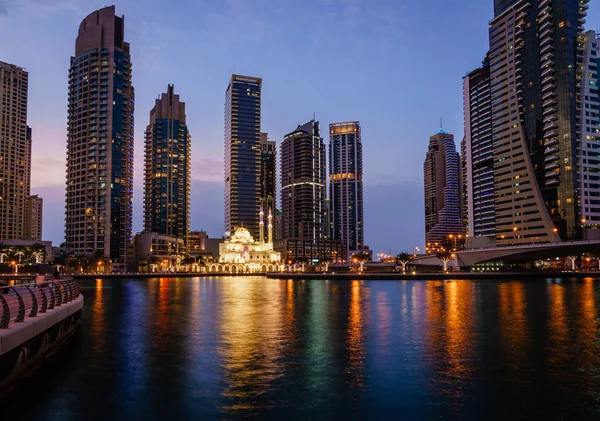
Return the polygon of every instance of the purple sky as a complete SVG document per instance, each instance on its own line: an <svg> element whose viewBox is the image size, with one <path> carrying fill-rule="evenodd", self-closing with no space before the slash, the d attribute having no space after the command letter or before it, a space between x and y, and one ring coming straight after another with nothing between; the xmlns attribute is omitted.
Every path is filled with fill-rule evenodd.
<svg viewBox="0 0 600 421"><path fill-rule="evenodd" d="M365 174L365 241L378 253L407 251L424 243L422 164L430 135L438 130L441 116L446 130L456 135L457 145L463 137L462 76L479 65L488 47L487 27L492 15L492 0L180 0L173 2L158 0L116 0L117 13L125 16L125 38L131 45L136 103L136 145L134 211L134 233L142 229L142 202L143 135L154 100L171 82L186 103L188 123L192 137L192 229L206 229L210 236L222 236L223 202L223 111L225 90L231 73L263 77L262 129L277 141L316 114L325 134L330 122L359 120L362 124ZM32 191L44 197L44 238L60 243L64 236L64 184L65 174L67 73L79 24L87 14L108 4L103 0L0 0L0 60L26 67L30 74L29 125L33 128ZM587 28L600 28L600 15L591 4Z"/></svg>

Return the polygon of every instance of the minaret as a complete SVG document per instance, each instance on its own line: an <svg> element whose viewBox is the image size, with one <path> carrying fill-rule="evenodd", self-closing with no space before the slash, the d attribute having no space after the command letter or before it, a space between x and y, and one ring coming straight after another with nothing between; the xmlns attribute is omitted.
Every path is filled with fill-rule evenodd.
<svg viewBox="0 0 600 421"><path fill-rule="evenodd" d="M271 208L269 208L268 223L268 244L272 250L273 247L273 227L272 223L273 217Z"/></svg>
<svg viewBox="0 0 600 421"><path fill-rule="evenodd" d="M261 204L259 216L260 214L259 231L259 243L262 247L264 244L264 213L262 205Z"/></svg>

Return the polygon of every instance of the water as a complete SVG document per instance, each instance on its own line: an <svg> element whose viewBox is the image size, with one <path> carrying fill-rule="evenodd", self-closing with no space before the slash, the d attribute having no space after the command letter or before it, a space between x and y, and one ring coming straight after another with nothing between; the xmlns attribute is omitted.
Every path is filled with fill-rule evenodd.
<svg viewBox="0 0 600 421"><path fill-rule="evenodd" d="M265 420L298 419L563 419L600 419L600 282L585 281L298 281L251 278L219 278L82 281L85 304L80 336L0 407L0 420L8 413L11 419L44 420L79 420L86 419L137 420L239 419L243 417Z"/></svg>

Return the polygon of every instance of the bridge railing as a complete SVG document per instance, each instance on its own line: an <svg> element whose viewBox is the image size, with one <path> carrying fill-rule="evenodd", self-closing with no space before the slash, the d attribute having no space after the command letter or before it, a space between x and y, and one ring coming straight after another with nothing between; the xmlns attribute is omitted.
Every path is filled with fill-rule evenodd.
<svg viewBox="0 0 600 421"><path fill-rule="evenodd" d="M64 278L66 279L54 280L47 279L41 282L8 286L0 286L0 329L6 329L12 327L17 323L21 323L25 321L29 318L38 316L74 300L80 296L79 284L71 278Z"/></svg>

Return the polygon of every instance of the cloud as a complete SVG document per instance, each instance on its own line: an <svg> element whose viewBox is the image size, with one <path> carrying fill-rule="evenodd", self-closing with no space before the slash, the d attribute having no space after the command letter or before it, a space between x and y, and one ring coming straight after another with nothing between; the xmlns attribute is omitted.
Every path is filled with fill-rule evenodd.
<svg viewBox="0 0 600 421"><path fill-rule="evenodd" d="M192 172L191 177L193 181L218 182L223 182L224 170L224 164L222 161L218 161L209 159L193 159L192 164Z"/></svg>
<svg viewBox="0 0 600 421"><path fill-rule="evenodd" d="M0 0L0 16L4 15L8 15L8 10L9 12L8 5L8 0Z"/></svg>

